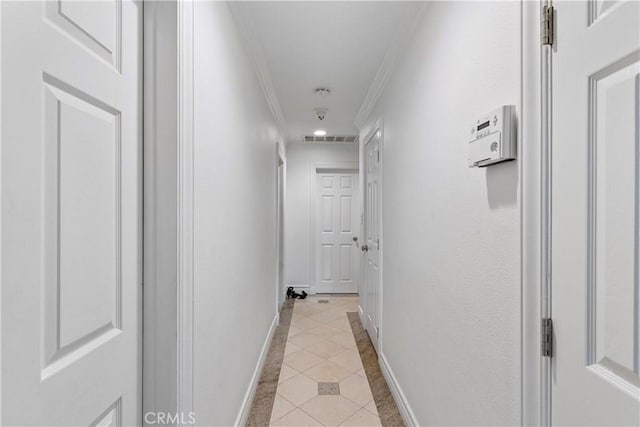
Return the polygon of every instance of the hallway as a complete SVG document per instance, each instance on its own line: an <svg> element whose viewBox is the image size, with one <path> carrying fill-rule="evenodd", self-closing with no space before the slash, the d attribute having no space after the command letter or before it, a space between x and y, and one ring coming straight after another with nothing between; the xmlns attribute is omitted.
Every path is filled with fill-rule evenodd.
<svg viewBox="0 0 640 427"><path fill-rule="evenodd" d="M640 426L640 0L244 1L190 0L0 0L0 426L79 426L126 427L409 426ZM290 289L307 298L287 299Z"/></svg>
<svg viewBox="0 0 640 427"><path fill-rule="evenodd" d="M357 314L358 296L342 295L318 295L304 299L288 300L281 313L281 322L274 338L252 409L248 425L257 427L266 425L283 426L401 426L403 422L377 365L377 359L370 341L363 329ZM277 379L277 386L269 383L269 377ZM374 394L370 385L374 383Z"/></svg>

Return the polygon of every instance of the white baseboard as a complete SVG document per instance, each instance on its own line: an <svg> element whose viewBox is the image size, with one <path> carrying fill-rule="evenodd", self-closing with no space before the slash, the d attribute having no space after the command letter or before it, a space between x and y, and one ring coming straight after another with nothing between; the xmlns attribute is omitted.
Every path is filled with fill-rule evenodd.
<svg viewBox="0 0 640 427"><path fill-rule="evenodd" d="M388 385L401 415L407 427L417 427L419 424L414 414L409 405L407 400L390 367L383 353L379 354L379 364L383 375Z"/></svg>
<svg viewBox="0 0 640 427"><path fill-rule="evenodd" d="M254 371L238 415L234 424L236 426L245 426L247 423L250 411L260 378L273 337L279 322L279 312L274 317L261 351L256 367Z"/></svg>

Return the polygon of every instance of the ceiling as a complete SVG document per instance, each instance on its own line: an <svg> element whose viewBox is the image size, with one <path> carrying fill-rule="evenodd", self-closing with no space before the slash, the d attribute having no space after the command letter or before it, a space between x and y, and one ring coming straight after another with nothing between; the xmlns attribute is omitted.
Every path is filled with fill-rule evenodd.
<svg viewBox="0 0 640 427"><path fill-rule="evenodd" d="M280 109L287 135L287 142L301 142L304 135L312 135L315 129L325 129L328 135L352 135L358 133L354 121L386 55L392 47L396 36L421 7L419 2L380 1L376 2L345 1L339 2L326 1L320 2L279 2L262 1L258 2L238 2L235 13L242 15L241 24L252 27L254 57L256 53L263 62L263 79L273 90L271 108ZM313 110L318 107L329 109L325 119L320 121ZM331 92L326 98L315 94L314 90L320 87L329 88Z"/></svg>

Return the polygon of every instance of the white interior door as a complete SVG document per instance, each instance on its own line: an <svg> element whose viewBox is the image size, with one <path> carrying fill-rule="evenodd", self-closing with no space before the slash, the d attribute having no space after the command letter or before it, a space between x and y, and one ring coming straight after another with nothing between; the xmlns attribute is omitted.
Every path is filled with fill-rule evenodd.
<svg viewBox="0 0 640 427"><path fill-rule="evenodd" d="M359 258L355 242L353 238L357 236L358 224L358 172L336 171L325 171L317 174L316 189L317 205L316 220L317 235L316 242L316 293L356 293L358 288L359 268Z"/></svg>
<svg viewBox="0 0 640 427"><path fill-rule="evenodd" d="M2 259L2 425L141 425L140 403L141 271L141 117L142 3L118 0L91 2L58 1L42 2L1 2L2 148Z"/></svg>
<svg viewBox="0 0 640 427"><path fill-rule="evenodd" d="M380 183L381 169L381 133L377 130L365 144L365 193L364 230L365 234L364 244L361 248L364 253L364 278L365 282L364 291L364 307L365 327L376 349L378 348L379 326L380 283L381 283L380 256L380 197L381 187Z"/></svg>
<svg viewBox="0 0 640 427"><path fill-rule="evenodd" d="M551 305L556 339L555 353L552 359L552 420L555 425L640 425L640 254L640 4L636 1L592 1L555 1L557 35L552 58L552 271Z"/></svg>

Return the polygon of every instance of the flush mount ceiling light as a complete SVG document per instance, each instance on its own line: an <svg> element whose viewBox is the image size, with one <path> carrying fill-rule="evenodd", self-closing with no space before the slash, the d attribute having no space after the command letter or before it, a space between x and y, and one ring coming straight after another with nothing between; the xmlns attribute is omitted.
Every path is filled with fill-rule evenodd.
<svg viewBox="0 0 640 427"><path fill-rule="evenodd" d="M330 90L327 88L321 87L314 89L314 93L319 96L324 97L328 96L330 94Z"/></svg>
<svg viewBox="0 0 640 427"><path fill-rule="evenodd" d="M319 129L319 130L314 131L314 135L317 136L324 136L326 135L326 131L324 130Z"/></svg>

